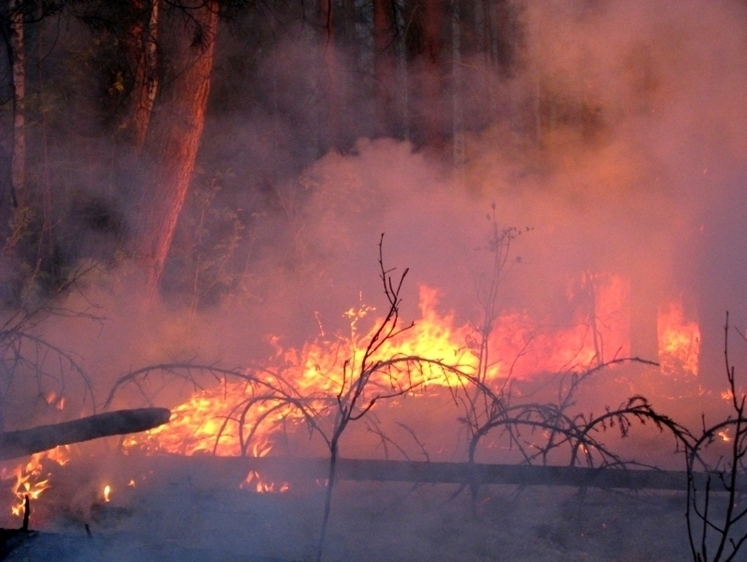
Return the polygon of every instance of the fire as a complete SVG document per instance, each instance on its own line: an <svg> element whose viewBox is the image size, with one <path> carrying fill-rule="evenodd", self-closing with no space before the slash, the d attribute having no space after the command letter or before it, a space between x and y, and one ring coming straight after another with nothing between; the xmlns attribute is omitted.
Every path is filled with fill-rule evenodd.
<svg viewBox="0 0 747 562"><path fill-rule="evenodd" d="M699 364L700 342L700 329L698 323L694 321L686 321L684 315L681 301L675 301L660 309L658 319L659 360L661 365L661 372L670 375L677 372L682 372L691 376L697 376Z"/></svg>
<svg viewBox="0 0 747 562"><path fill-rule="evenodd" d="M24 500L27 495L30 501L37 500L45 490L50 487L49 472L44 471L43 461L49 460L63 467L70 459L70 448L66 446L60 446L54 449L32 455L27 462L19 464L12 468L3 467L0 471L0 480L15 480L12 489L17 501L11 508L11 513L15 516L22 516L24 512Z"/></svg>
<svg viewBox="0 0 747 562"><path fill-rule="evenodd" d="M286 482L279 483L269 482L264 480L257 471L251 469L244 480L240 485L240 489L249 489L254 491L257 493L282 493L287 492L290 488L290 484Z"/></svg>
<svg viewBox="0 0 747 562"><path fill-rule="evenodd" d="M583 368L629 353L629 318L627 314L627 284L617 276L586 274L582 289L594 295L579 312L571 325L559 329L548 322L543 329L526 311L508 311L492 321L493 329L486 340L471 324L457 324L454 313L439 313L439 291L423 286L420 290L420 318L412 327L385 341L372 360L384 362L392 358L422 358L418 367L406 366L392 376L370 381L374 385L395 386L414 396L423 396L432 388L454 388L467 384L469 377L479 377L487 384L502 385L509 378L528 378L538 372L558 372L576 367ZM323 335L299 349L282 349L275 338L276 353L269 366L256 370L246 370L244 380L224 380L217 386L199 391L186 402L173 409L171 422L146 433L131 436L124 441L124 448L184 455L212 454L262 457L270 454L280 433L302 426L310 415L322 418L335 407L337 396L361 362L376 325L374 308L363 306L348 310L345 315L350 325L350 334L344 338ZM242 487L262 488L260 476L250 472Z"/></svg>
<svg viewBox="0 0 747 562"><path fill-rule="evenodd" d="M383 339L373 355L365 356L380 321L374 309L364 305L344 313L351 329L346 336L322 334L299 349L283 349L274 337L275 354L265 366L237 371L214 387L199 390L187 401L173 409L170 423L141 434L130 435L122 441L125 452L139 450L148 453L263 457L271 454L282 436L295 434L299 428L324 427L337 409L339 396L351 383L366 356L369 365L390 365L390 371L375 371L366 388L395 390L398 396L424 397L433 391L466 387L477 378L485 385L501 389L509 379L530 379L540 373L555 373L586 369L630 354L629 284L621 276L586 273L568 289L568 298L575 311L562 327L548 320L539 323L527 310L507 310L493 319L481 320L490 329L480 330L480 323L458 323L454 312L439 311L439 290L424 286L420 288L420 317L412 326ZM658 321L659 353L663 373L697 374L700 335L697 322L685 321L681 304L674 303L661 308ZM69 448L61 447L49 452L33 455L27 463L0 473L2 479L16 478L13 490L18 500L12 511L16 515L22 515L24 495L35 501L50 484L42 463L45 459L64 464L69 459ZM288 491L288 482L269 482L253 469L239 486L260 493ZM103 501L109 502L113 489L107 484L102 490ZM60 397L50 396L52 403L63 404ZM136 486L134 478L127 485Z"/></svg>

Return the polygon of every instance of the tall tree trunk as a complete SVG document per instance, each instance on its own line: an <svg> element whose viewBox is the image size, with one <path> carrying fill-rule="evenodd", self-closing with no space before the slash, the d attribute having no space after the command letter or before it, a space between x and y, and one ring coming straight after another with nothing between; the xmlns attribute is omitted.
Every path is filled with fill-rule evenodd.
<svg viewBox="0 0 747 562"><path fill-rule="evenodd" d="M157 54L158 26L160 10L159 5L159 0L135 0L135 7L138 14L147 17L138 17L130 32L128 51L131 51L135 69L133 99L133 109L130 122L128 126L130 139L137 155L142 152L159 85L158 81Z"/></svg>
<svg viewBox="0 0 747 562"><path fill-rule="evenodd" d="M443 147L443 115L444 111L443 80L441 65L441 38L442 0L422 0L414 5L412 15L412 30L408 33L414 35L409 42L412 58L417 61L418 80L415 86L418 98L410 104L412 124L412 135L415 143L438 148Z"/></svg>
<svg viewBox="0 0 747 562"><path fill-rule="evenodd" d="M464 107L462 85L461 25L461 14L459 0L451 0L452 22L452 93L452 132L453 162L455 170L457 184L461 186L464 182L465 143L464 136Z"/></svg>
<svg viewBox="0 0 747 562"><path fill-rule="evenodd" d="M17 209L23 207L26 198L24 193L25 179L26 146L25 125L25 83L24 16L22 6L23 0L10 0L11 35L10 40L12 63L13 95L13 113L14 117L13 132L13 141L11 167L11 190L13 205Z"/></svg>
<svg viewBox="0 0 747 562"><path fill-rule="evenodd" d="M326 110L320 113L321 120L318 131L321 136L320 141L320 149L323 151L330 147L337 147L341 139L340 114L340 89L339 72L336 54L336 38L334 0L319 0L319 9L321 30L322 70L323 89L326 93L326 100L321 101Z"/></svg>
<svg viewBox="0 0 747 562"><path fill-rule="evenodd" d="M440 148L443 144L443 107L441 65L440 61L442 44L441 37L442 0L424 0L422 11L422 48L425 58L425 69L422 79L423 100L426 105L426 117L424 125L425 133L425 142L433 147Z"/></svg>
<svg viewBox="0 0 747 562"><path fill-rule="evenodd" d="M406 19L404 11L398 8L395 15L396 27L397 85L397 102L398 116L397 133L402 139L410 140L411 136L410 119L411 121L410 108L410 80L407 43L407 33L409 25L409 19Z"/></svg>
<svg viewBox="0 0 747 562"><path fill-rule="evenodd" d="M142 159L144 175L139 204L139 221L134 252L143 262L146 269L146 284L149 298L154 295L159 283L192 175L205 118L218 22L218 0L196 0L190 7L174 8L171 14L161 14L162 46L168 61L166 87L162 89L154 107L145 139Z"/></svg>
<svg viewBox="0 0 747 562"><path fill-rule="evenodd" d="M396 36L395 15L393 11L393 4L391 0L374 0L374 71L376 83L375 99L376 103L376 134L383 136L392 136L394 132L393 124L395 80L394 69L393 46Z"/></svg>

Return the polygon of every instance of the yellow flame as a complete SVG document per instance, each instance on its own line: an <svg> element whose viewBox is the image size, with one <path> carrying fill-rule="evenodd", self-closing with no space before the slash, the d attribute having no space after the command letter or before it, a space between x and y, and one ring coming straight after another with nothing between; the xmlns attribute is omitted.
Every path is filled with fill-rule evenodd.
<svg viewBox="0 0 747 562"><path fill-rule="evenodd" d="M257 493L282 493L287 492L290 488L290 484L286 482L277 483L264 480L256 470L251 470L240 485L240 489L249 489Z"/></svg>
<svg viewBox="0 0 747 562"><path fill-rule="evenodd" d="M48 460L64 466L70 459L70 446L60 446L51 450L31 455L28 461L16 465L11 468L3 467L0 471L0 480L15 480L11 487L17 501L11 508L11 513L15 516L22 516L24 512L24 499L26 495L31 500L38 500L42 493L51 486L48 472L44 473L43 461Z"/></svg>
<svg viewBox="0 0 747 562"><path fill-rule="evenodd" d="M660 309L658 319L659 360L662 372L669 375L681 372L688 375L697 376L699 364L700 344L700 329L698 323L694 321L686 321L684 315L682 301L675 301Z"/></svg>
<svg viewBox="0 0 747 562"><path fill-rule="evenodd" d="M508 377L527 378L538 372L556 372L578 366L585 367L604 359L604 346L611 350L608 354L629 354L629 319L623 311L627 302L627 284L617 276L587 276L584 283L594 285L593 310L580 310L575 321L566 328L542 329L525 311L509 311L496 318L486 348L473 324L457 324L454 312L443 314L438 311L439 291L426 286L420 288L420 317L411 328L381 342L381 347L368 359L371 364L397 358L416 357L453 366L459 370L423 366L405 366L371 381L371 388L393 388L411 394L422 394L432 387L456 387L465 384L464 376L479 376L489 383L499 385ZM272 449L274 436L291 426L301 424L305 417L295 403L278 399L278 389L302 403L308 412L322 412L334 405L339 394L349 388L353 377L360 368L375 330L380 323L373 308L364 305L344 312L351 327L347 337L320 336L299 349L281 349L276 338L271 340L276 349L275 357L261 373L246 371L247 381L226 380L215 387L198 392L189 400L173 409L171 423L124 439L124 447L184 455L204 454L266 456Z"/></svg>

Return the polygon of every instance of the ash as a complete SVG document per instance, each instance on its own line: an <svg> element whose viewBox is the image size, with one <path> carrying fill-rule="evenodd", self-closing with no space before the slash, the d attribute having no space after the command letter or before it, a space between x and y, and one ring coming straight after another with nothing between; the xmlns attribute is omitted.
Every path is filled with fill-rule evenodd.
<svg viewBox="0 0 747 562"><path fill-rule="evenodd" d="M453 485L423 485L380 483L342 482L336 486L331 519L323 559L333 561L510 561L553 562L582 560L656 562L679 561L690 558L684 514L686 497L680 493L643 493L552 487L485 486L473 501L469 489ZM285 493L261 493L223 488L197 489L185 475L170 475L155 487L146 486L117 501L92 505L87 515L92 536L87 537L79 516L70 509L49 522L33 540L27 540L4 559L24 561L240 561L260 562L314 560L323 504L323 488L312 484L295 486Z"/></svg>

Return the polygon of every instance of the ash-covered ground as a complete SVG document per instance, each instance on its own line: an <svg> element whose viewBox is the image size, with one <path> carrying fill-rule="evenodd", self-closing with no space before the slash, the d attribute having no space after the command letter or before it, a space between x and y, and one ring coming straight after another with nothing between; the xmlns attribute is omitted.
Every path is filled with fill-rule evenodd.
<svg viewBox="0 0 747 562"><path fill-rule="evenodd" d="M400 483L340 482L336 487L323 559L333 561L581 561L675 562L691 557L685 519L686 494L677 492L639 492L551 487L484 486L474 501L468 488L462 489L457 485L417 485ZM197 487L188 472L176 471L159 477L157 486L144 486L113 497L110 503L94 502L86 515L92 536L87 538L81 511L63 509L38 528L46 534L18 549L8 560L125 561L174 560L276 561L315 560L323 506L323 487L311 484L282 493L259 493L222 487Z"/></svg>

